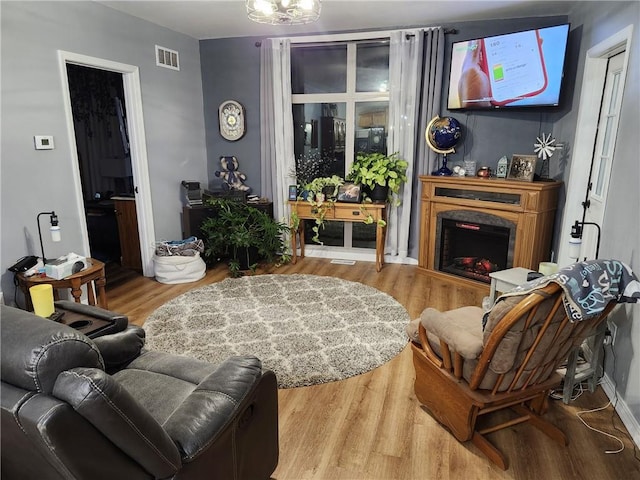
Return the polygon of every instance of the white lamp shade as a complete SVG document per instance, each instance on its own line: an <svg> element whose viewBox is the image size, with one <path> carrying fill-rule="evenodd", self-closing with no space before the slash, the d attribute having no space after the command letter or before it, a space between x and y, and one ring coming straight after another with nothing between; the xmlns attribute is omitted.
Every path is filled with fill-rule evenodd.
<svg viewBox="0 0 640 480"><path fill-rule="evenodd" d="M50 229L51 238L53 242L60 242L61 240L61 231L60 227L56 225L57 226L51 226Z"/></svg>

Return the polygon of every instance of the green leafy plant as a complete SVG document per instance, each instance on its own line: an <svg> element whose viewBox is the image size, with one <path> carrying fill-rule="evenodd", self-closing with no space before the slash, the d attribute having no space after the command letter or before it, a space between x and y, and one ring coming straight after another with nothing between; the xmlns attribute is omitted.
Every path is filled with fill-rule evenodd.
<svg viewBox="0 0 640 480"><path fill-rule="evenodd" d="M314 179L305 185L304 189L307 193L307 201L313 206L312 211L315 223L312 227L313 234L312 241L320 243L319 236L320 228L323 228L327 210L334 203L338 193L339 186L343 185L344 180L336 175L329 177L319 177Z"/></svg>
<svg viewBox="0 0 640 480"><path fill-rule="evenodd" d="M378 185L381 187L388 187L389 191L388 196L388 201L394 201L401 187L407 180L406 171L409 164L398 157L398 152L388 155L379 152L367 153L359 152L347 175L347 180L357 183L372 189ZM399 204L399 200L393 203Z"/></svg>
<svg viewBox="0 0 640 480"><path fill-rule="evenodd" d="M228 259L231 275L235 277L242 275L242 270L247 269L255 271L260 261L279 264L287 262L291 256L287 253L287 243L286 239L291 229L284 223L276 221L264 212L244 203L228 199L215 198L208 201L207 205L213 212L203 223L201 228L205 236L205 258L210 262Z"/></svg>
<svg viewBox="0 0 640 480"><path fill-rule="evenodd" d="M304 190L308 193L307 199L321 202L325 200L331 200L337 197L339 187L344 184L344 179L336 175L332 175L331 177L318 177L303 186ZM317 194L324 194L324 200L318 200ZM328 196L325 192L329 192Z"/></svg>
<svg viewBox="0 0 640 480"><path fill-rule="evenodd" d="M363 215L365 219L363 223L368 225L373 224L374 220L374 218L366 209L366 207L362 204L360 204L360 211ZM377 225L383 227L387 225L386 221L383 219L378 219L377 221Z"/></svg>

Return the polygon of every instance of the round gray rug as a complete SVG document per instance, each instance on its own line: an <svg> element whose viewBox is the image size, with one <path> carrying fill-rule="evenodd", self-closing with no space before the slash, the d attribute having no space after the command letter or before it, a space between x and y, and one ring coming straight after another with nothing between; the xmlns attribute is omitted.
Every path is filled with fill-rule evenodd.
<svg viewBox="0 0 640 480"><path fill-rule="evenodd" d="M263 367L275 371L280 388L305 386L339 380L367 372L383 364L398 354L407 343L405 327L410 320L407 311L392 297L372 287L338 278L302 274L288 275L273 274L232 278L187 292L164 305L151 314L144 324L148 349L189 356L217 364L232 355L253 355L262 360Z"/></svg>

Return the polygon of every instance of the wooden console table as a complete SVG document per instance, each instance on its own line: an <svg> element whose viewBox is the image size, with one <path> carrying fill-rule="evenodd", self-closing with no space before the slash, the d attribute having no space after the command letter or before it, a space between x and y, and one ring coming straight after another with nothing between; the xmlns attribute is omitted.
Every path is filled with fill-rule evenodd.
<svg viewBox="0 0 640 480"><path fill-rule="evenodd" d="M335 221L360 222L365 223L370 215L376 226L376 269L379 273L384 263L384 248L386 236L386 226L381 226L378 221L383 219L386 223L386 204L366 204L339 202L331 203L327 201L324 205L327 207L324 220ZM297 244L299 238L300 248L300 257L303 258L305 246L304 237L304 220L315 220L316 217L317 207L306 201L290 201L292 214L296 214L300 221L297 229L292 229L291 242L292 240L292 263L297 263Z"/></svg>
<svg viewBox="0 0 640 480"><path fill-rule="evenodd" d="M59 300L58 289L71 289L71 293L76 303L81 303L82 286L87 284L87 294L89 305L96 305L96 300L99 307L106 309L108 308L105 288L106 283L104 263L95 259L87 258L88 268L79 272L59 280L44 276L35 275L28 277L21 273L16 275L19 286L24 293L26 306L27 310L32 311L33 307L29 290L30 287L41 284L49 284L53 286L54 300ZM97 298L94 290L92 282L95 282L97 293Z"/></svg>

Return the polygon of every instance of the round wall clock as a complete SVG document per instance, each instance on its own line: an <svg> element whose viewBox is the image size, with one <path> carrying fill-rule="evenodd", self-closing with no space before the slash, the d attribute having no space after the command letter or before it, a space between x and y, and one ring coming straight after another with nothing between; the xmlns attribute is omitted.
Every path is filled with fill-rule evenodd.
<svg viewBox="0 0 640 480"><path fill-rule="evenodd" d="M221 103L219 107L219 117L220 133L225 140L234 141L238 140L245 134L245 113L244 108L240 103L233 100L228 100Z"/></svg>

